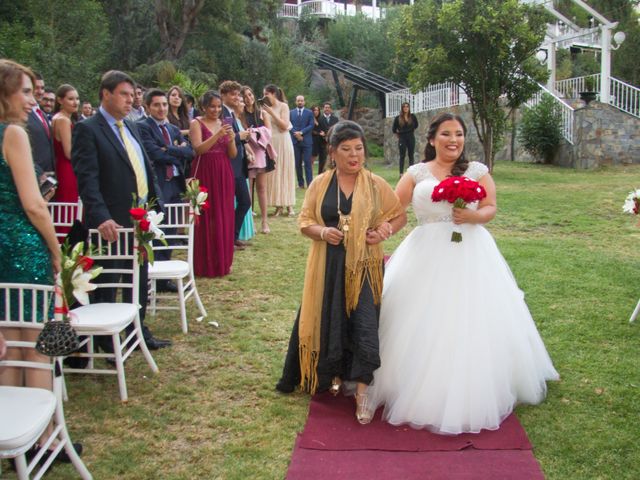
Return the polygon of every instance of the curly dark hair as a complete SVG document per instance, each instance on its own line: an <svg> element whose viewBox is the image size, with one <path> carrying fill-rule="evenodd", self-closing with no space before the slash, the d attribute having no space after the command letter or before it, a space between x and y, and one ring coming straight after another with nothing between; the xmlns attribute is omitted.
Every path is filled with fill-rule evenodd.
<svg viewBox="0 0 640 480"><path fill-rule="evenodd" d="M426 146L424 152L424 158L423 162L428 162L434 160L436 156L435 148L431 145L430 141L434 139L441 124L447 121L457 121L462 127L465 137L467 133L467 128L462 118L458 115L450 113L443 113L436 116L432 121L428 129ZM465 157L464 148L460 156L456 161L452 169L451 176L462 176L467 169L469 162Z"/></svg>

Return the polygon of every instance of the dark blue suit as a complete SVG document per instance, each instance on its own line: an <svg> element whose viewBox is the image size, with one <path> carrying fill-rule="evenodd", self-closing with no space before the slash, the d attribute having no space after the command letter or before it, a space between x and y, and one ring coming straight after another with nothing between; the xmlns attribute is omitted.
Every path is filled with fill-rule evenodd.
<svg viewBox="0 0 640 480"><path fill-rule="evenodd" d="M231 118L234 120L232 126L235 133L235 142L237 149L237 154L235 158L231 159L231 165L234 173L236 206L235 211L235 223L234 238L238 241L239 234L246 215L251 205L251 200L247 184L248 168L246 159L244 146L239 134L239 129L236 123L235 118L230 109L223 105L223 118Z"/></svg>
<svg viewBox="0 0 640 480"><path fill-rule="evenodd" d="M132 205L132 193L137 193L136 175L124 146L102 113L98 111L95 115L84 121L77 123L73 130L71 161L78 181L79 193L83 203L86 226L90 228L96 228L104 222L111 219L126 228L131 228L133 224L129 211ZM124 118L123 122L141 148L147 179L149 201L157 200L155 210L162 210L163 203L158 193L159 189L151 162L142 145L142 140L134 123ZM140 315L144 338L148 340L152 335L144 324L148 292L147 285L148 271L146 263L140 269L140 287L139 291ZM117 289L101 288L94 293L94 302L115 302ZM104 274L95 281L106 283L116 280ZM109 341L101 341L103 348L109 348ZM124 300L130 301L129 291L125 291Z"/></svg>
<svg viewBox="0 0 640 480"><path fill-rule="evenodd" d="M314 119L312 111L303 107L301 115L298 107L290 111L290 120L293 127L291 131L291 136L294 149L297 179L299 187L304 187L303 166L304 164L304 175L305 179L308 187L312 180L312 148L313 144L312 133L314 126ZM301 132L304 137L301 141L295 137L294 132Z"/></svg>
<svg viewBox="0 0 640 480"><path fill-rule="evenodd" d="M141 118L136 123L142 140L142 144L148 155L153 165L160 189L160 195L164 203L179 203L183 201L182 196L186 189L185 178L185 166L193 157L194 153L191 145L180 146L186 141L178 128L166 121L164 125L169 137L168 145L160 128L152 117ZM171 250L159 250L156 255L156 260L169 260L171 256ZM175 229L164 229L167 235L175 235Z"/></svg>

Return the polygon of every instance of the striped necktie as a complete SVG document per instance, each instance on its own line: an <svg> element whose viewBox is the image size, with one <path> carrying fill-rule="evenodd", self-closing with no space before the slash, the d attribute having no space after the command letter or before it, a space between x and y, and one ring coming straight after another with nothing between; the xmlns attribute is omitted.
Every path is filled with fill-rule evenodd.
<svg viewBox="0 0 640 480"><path fill-rule="evenodd" d="M148 196L148 188L145 174L143 168L143 164L136 150L130 141L124 130L124 125L122 121L116 121L116 125L119 129L120 135L131 164L135 173L138 193L139 202L145 202Z"/></svg>

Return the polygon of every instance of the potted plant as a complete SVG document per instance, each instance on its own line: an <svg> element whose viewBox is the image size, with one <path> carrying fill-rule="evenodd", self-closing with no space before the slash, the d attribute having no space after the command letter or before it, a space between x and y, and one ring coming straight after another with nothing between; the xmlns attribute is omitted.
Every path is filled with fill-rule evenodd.
<svg viewBox="0 0 640 480"><path fill-rule="evenodd" d="M581 100L582 100L588 105L591 101L595 100L597 96L597 92L595 90L595 78L592 76L587 76L584 80L584 87L585 87L584 91L579 92Z"/></svg>

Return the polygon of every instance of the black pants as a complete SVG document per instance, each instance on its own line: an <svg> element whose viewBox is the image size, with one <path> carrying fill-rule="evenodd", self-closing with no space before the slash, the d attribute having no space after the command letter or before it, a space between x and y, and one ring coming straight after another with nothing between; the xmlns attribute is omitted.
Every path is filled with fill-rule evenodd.
<svg viewBox="0 0 640 480"><path fill-rule="evenodd" d="M246 177L235 177L235 196L236 200L235 217L235 224L234 239L238 240L240 231L241 229L246 215L251 206L251 200Z"/></svg>
<svg viewBox="0 0 640 480"><path fill-rule="evenodd" d="M404 161L405 155L408 149L408 164L409 166L413 165L414 161L415 145L415 138L412 132L411 134L400 134L399 139L399 169L401 176L404 171Z"/></svg>

